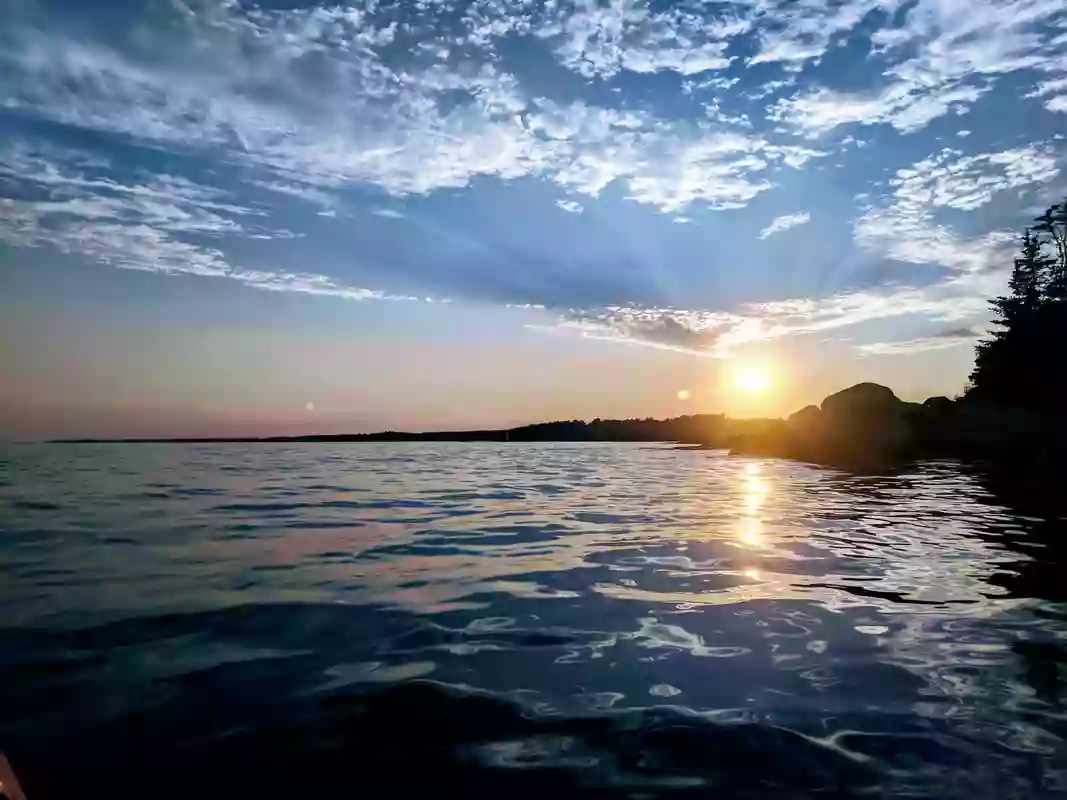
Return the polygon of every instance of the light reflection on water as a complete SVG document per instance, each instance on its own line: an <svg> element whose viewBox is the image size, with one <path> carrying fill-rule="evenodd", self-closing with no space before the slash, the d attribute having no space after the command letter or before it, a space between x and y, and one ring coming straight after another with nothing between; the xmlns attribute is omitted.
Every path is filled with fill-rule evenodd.
<svg viewBox="0 0 1067 800"><path fill-rule="evenodd" d="M271 680L270 714L289 715L308 697L429 678L441 685L471 687L529 710L569 718L667 704L715 724L743 721L796 731L819 753L876 769L876 783L905 796L982 796L995 781L1001 796L1040 796L1060 790L1065 718L1060 697L1067 615L1028 579L1060 523L1017 514L996 501L980 474L952 463L926 463L889 477L854 476L785 462L732 458L717 453L638 445L362 444L357 445L28 447L11 449L0 463L2 625L16 645L0 650L4 740L17 735L33 757L50 752L60 719L88 759L131 713L171 731L175 702L199 709L203 673L230 688L179 743L257 724L258 716L235 701L253 681ZM557 732L485 744L493 760L554 759L557 767L606 763ZM672 777L708 784L707 769L674 766Z"/></svg>

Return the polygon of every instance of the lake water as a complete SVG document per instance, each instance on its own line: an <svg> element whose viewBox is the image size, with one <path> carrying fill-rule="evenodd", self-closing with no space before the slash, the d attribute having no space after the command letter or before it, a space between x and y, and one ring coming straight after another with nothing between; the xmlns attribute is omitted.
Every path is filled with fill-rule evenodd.
<svg viewBox="0 0 1067 800"><path fill-rule="evenodd" d="M1062 521L1010 508L992 476L954 463L925 463L891 476L862 477L785 462L638 444L12 445L0 455L0 743L22 775L30 799L89 797L215 797L540 796L598 789L603 796L1025 798L1067 793L1067 614Z"/></svg>

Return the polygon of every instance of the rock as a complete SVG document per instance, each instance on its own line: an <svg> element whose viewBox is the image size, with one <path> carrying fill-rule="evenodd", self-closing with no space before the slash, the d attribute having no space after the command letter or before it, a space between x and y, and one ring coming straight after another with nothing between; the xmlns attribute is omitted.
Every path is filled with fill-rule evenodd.
<svg viewBox="0 0 1067 800"><path fill-rule="evenodd" d="M735 442L734 451L752 455L770 455L841 467L857 471L881 471L915 455L922 438L919 434L938 427L933 423L937 415L926 405L901 401L889 388L873 383L862 383L826 397L820 407L808 406L796 412L778 426L765 424L747 431Z"/></svg>
<svg viewBox="0 0 1067 800"><path fill-rule="evenodd" d="M794 413L788 417L788 423L792 428L800 430L807 430L818 426L822 421L823 413L819 407L814 405L810 405Z"/></svg>
<svg viewBox="0 0 1067 800"><path fill-rule="evenodd" d="M792 442L792 449L800 448L805 451L811 450L813 446L817 446L819 442L827 437L828 429L826 422L826 416L816 405L810 405L789 416L787 423L788 436Z"/></svg>
<svg viewBox="0 0 1067 800"><path fill-rule="evenodd" d="M909 418L914 416L912 407L918 405L903 403L889 388L873 383L861 383L825 398L821 405L826 425L834 444L849 451L869 449L887 453L899 449L910 436L911 428Z"/></svg>
<svg viewBox="0 0 1067 800"><path fill-rule="evenodd" d="M938 415L943 415L951 412L955 407L955 403L949 398L943 396L929 397L922 405L929 411Z"/></svg>
<svg viewBox="0 0 1067 800"><path fill-rule="evenodd" d="M823 400L821 408L824 413L836 421L875 418L899 413L902 409L903 404L889 388L870 382L858 384L829 396Z"/></svg>

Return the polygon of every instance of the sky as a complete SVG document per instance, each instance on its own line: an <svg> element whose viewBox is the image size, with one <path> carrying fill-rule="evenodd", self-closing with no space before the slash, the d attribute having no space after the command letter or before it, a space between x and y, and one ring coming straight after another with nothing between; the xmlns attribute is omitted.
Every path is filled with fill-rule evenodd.
<svg viewBox="0 0 1067 800"><path fill-rule="evenodd" d="M1067 9L1062 0L732 0L704 2L431 0L330 5L290 0L8 0L0 4L0 434L13 437L243 435L507 426L546 419L675 415L724 411L735 416L786 414L854 382L876 380L910 400L963 391L977 338L989 327L989 299L1004 290L1019 232L1036 213L1067 195ZM757 397L738 392L729 376L754 365L773 375L771 389Z"/></svg>

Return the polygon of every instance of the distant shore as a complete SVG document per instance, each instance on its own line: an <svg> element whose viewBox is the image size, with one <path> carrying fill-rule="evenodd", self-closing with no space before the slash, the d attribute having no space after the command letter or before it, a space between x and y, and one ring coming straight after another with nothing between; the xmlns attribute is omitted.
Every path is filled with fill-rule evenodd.
<svg viewBox="0 0 1067 800"><path fill-rule="evenodd" d="M692 444L707 444L713 441L726 441L725 435L734 423L721 414L702 414L659 420L650 418L617 420L597 418L590 422L574 420L539 423L507 429L414 432L390 431L367 433L256 437L166 437L136 438L68 438L51 440L51 443L76 444L121 443L311 443L452 441L459 442L528 442L541 441L574 442L586 441L681 442Z"/></svg>
<svg viewBox="0 0 1067 800"><path fill-rule="evenodd" d="M1040 465L1067 452L1067 437L1046 419L1028 412L994 407L980 402L933 397L920 404L902 401L888 388L874 383L862 383L826 397L820 406L809 405L786 418L732 420L721 414L690 415L666 420L642 419L547 422L507 429L415 432L387 431L372 433L258 437L197 437L52 440L63 444L153 444L427 442L661 442L710 449L722 449L738 455L785 459L861 472L885 471L914 460L948 458Z"/></svg>

